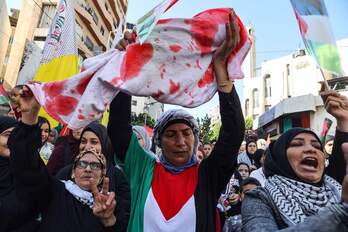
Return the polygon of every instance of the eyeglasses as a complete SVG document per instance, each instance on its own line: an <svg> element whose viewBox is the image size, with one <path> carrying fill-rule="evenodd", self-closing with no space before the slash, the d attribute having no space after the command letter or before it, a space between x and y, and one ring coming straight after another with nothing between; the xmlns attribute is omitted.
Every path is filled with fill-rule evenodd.
<svg viewBox="0 0 348 232"><path fill-rule="evenodd" d="M89 162L80 160L76 162L76 167L80 168L85 169L89 166L91 170L99 170L101 169L103 165L101 163L95 162Z"/></svg>

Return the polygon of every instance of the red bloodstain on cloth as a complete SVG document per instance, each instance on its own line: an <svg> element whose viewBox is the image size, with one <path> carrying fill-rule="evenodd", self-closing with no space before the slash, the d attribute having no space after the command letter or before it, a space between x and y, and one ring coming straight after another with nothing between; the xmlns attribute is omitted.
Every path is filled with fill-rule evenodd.
<svg viewBox="0 0 348 232"><path fill-rule="evenodd" d="M52 98L59 95L63 92L66 81L64 79L64 81L48 83L44 84L43 90L47 96L51 97Z"/></svg>
<svg viewBox="0 0 348 232"><path fill-rule="evenodd" d="M177 92L180 88L180 83L176 84L174 81L170 80L170 94L173 94Z"/></svg>
<svg viewBox="0 0 348 232"><path fill-rule="evenodd" d="M193 19L191 20L185 20L185 23L192 25L190 30L192 34L193 39L197 47L200 49L201 53L208 53L212 51L212 47L214 40L216 32L217 34L218 29L218 25L213 21L206 21Z"/></svg>
<svg viewBox="0 0 348 232"><path fill-rule="evenodd" d="M120 77L116 77L112 79L111 82L112 85L117 86L121 80L121 78Z"/></svg>
<svg viewBox="0 0 348 232"><path fill-rule="evenodd" d="M153 46L149 43L144 43L143 45L137 44L130 45L127 49L126 54L123 61L121 69L121 78L124 80L128 80L132 79L138 75L145 64L149 62L153 55Z"/></svg>
<svg viewBox="0 0 348 232"><path fill-rule="evenodd" d="M80 80L79 81L78 85L76 87L77 92L81 95L83 94L86 88L92 77L93 76L89 76L85 77Z"/></svg>
<svg viewBox="0 0 348 232"><path fill-rule="evenodd" d="M171 19L162 19L157 22L158 25L162 24L166 24L170 22L171 21L173 20Z"/></svg>
<svg viewBox="0 0 348 232"><path fill-rule="evenodd" d="M157 93L152 95L152 97L156 99L157 98L161 97L164 93L160 90L158 90Z"/></svg>
<svg viewBox="0 0 348 232"><path fill-rule="evenodd" d="M198 87L201 88L205 87L208 84L212 83L214 81L214 77L213 72L212 64L210 64L202 79L201 78L198 82Z"/></svg>
<svg viewBox="0 0 348 232"><path fill-rule="evenodd" d="M55 112L59 115L67 116L68 115L72 113L75 109L77 105L78 101L73 97L60 95L60 96L55 97L52 101L47 102L47 108L49 112Z"/></svg>
<svg viewBox="0 0 348 232"><path fill-rule="evenodd" d="M80 114L78 115L78 119L83 120L85 120L85 116L84 116Z"/></svg>
<svg viewBox="0 0 348 232"><path fill-rule="evenodd" d="M174 52L175 53L179 52L182 48L181 46L177 44L174 44L169 46L170 50Z"/></svg>

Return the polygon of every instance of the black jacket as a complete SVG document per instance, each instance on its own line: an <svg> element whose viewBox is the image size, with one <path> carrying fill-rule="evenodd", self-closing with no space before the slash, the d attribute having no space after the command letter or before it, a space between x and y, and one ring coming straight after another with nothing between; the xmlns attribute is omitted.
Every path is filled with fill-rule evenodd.
<svg viewBox="0 0 348 232"><path fill-rule="evenodd" d="M15 183L15 187L19 199L24 202L30 202L40 210L42 218L41 225L39 231L48 232L62 231L71 232L79 231L88 232L93 232L116 231L115 225L111 227L105 228L97 217L94 216L92 211L88 206L81 203L65 189L64 183L49 175L46 167L40 157L38 151L41 141L41 133L40 128L36 125L31 126L20 123L18 127L14 129L9 138L8 144L11 152L11 170L14 176Z"/></svg>

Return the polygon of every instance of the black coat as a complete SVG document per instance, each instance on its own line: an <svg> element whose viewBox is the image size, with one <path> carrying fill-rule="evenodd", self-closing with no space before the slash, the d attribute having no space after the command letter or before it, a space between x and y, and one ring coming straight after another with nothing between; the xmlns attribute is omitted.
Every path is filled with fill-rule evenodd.
<svg viewBox="0 0 348 232"><path fill-rule="evenodd" d="M14 187L14 180L10 170L10 161L8 158L0 157L0 232L13 231L21 231L26 232L35 231L38 225L38 221L35 220L35 215L39 215L34 211L34 208L29 204L25 202L20 202L16 196L16 193Z"/></svg>
<svg viewBox="0 0 348 232"><path fill-rule="evenodd" d="M104 227L98 218L94 216L92 211L88 206L83 204L65 189L64 183L48 174L47 169L40 157L38 151L41 141L41 133L40 128L36 125L31 126L20 123L18 127L14 129L9 138L8 143L11 153L11 171L14 177L15 188L19 199L24 202L29 202L34 205L40 210L42 218L41 225L39 231L56 232L60 231L73 232L77 231L92 232L116 231L115 225L111 227Z"/></svg>
<svg viewBox="0 0 348 232"><path fill-rule="evenodd" d="M109 191L115 192L115 198L117 203L116 206L116 213L117 217L116 224L116 231L119 232L127 231L128 222L130 213L130 190L129 185L125 177L123 172L117 167L109 166L106 173L106 176L109 177ZM56 177L61 180L70 180L71 178L72 165L68 165L59 172L57 173Z"/></svg>

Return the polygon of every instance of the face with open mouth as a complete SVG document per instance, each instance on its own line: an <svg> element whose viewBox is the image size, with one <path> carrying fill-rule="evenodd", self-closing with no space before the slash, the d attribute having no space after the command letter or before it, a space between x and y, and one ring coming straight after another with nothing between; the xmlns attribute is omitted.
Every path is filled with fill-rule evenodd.
<svg viewBox="0 0 348 232"><path fill-rule="evenodd" d="M321 180L324 170L324 166L325 158L320 143L315 136L309 133L300 133L292 139L288 147L287 152L287 156L291 167L297 176L301 179L307 182L312 183L317 183Z"/></svg>

